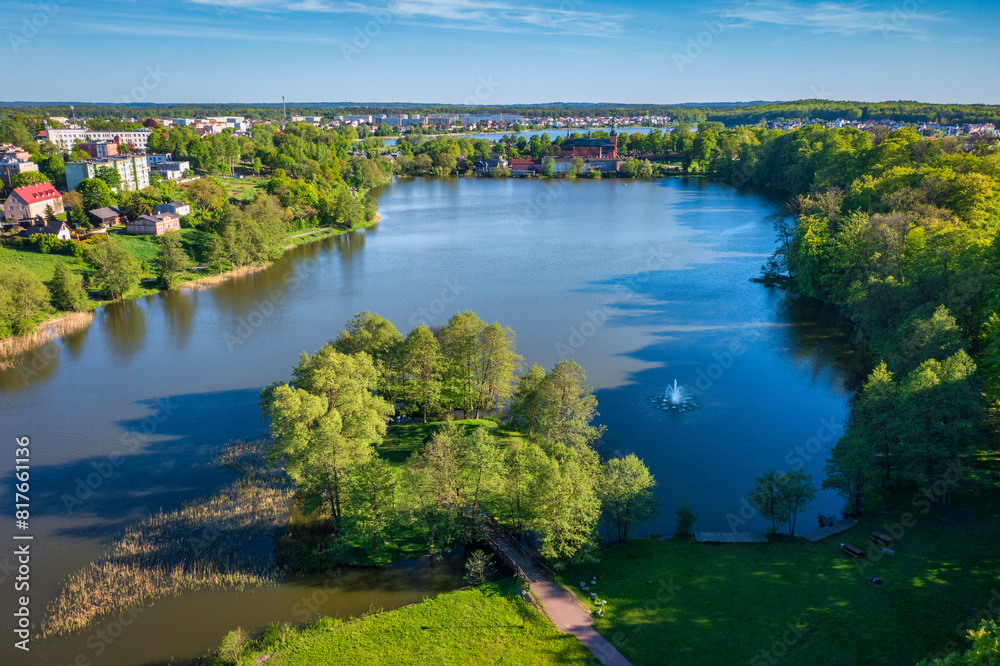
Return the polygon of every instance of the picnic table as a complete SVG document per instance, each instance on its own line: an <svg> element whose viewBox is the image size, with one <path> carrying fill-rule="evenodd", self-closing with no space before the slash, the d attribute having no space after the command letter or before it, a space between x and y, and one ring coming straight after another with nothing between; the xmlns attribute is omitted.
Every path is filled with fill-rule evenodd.
<svg viewBox="0 0 1000 666"><path fill-rule="evenodd" d="M879 532L874 531L869 534L868 539L879 546L886 547L891 547L894 543L894 538Z"/></svg>
<svg viewBox="0 0 1000 666"><path fill-rule="evenodd" d="M847 555L853 559L864 557L864 552L858 548L850 544L842 543L840 546L841 552Z"/></svg>

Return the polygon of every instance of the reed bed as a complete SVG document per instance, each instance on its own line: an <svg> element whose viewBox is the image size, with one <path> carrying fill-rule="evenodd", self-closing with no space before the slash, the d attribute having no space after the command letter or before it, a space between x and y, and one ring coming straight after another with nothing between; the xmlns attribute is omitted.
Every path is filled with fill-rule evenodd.
<svg viewBox="0 0 1000 666"><path fill-rule="evenodd" d="M233 442L216 460L216 464L241 471L241 478L222 491L169 512L161 511L125 531L103 557L69 576L58 596L48 609L42 627L42 635L62 635L83 629L102 615L182 592L206 588L241 589L273 583L275 577L273 561L256 561L244 555L254 541L271 535L287 518L292 489L282 471L265 468L266 442Z"/></svg>
<svg viewBox="0 0 1000 666"><path fill-rule="evenodd" d="M94 315L92 311L69 313L39 325L32 333L22 337L13 336L0 339L0 370L12 368L17 364L17 357L23 354L59 338L76 333L86 328L93 322Z"/></svg>
<svg viewBox="0 0 1000 666"><path fill-rule="evenodd" d="M218 284L232 279L249 275L259 272L268 268L272 264L263 264L259 265L251 265L239 267L222 273L196 278L182 283L178 285L181 289L197 290L209 288Z"/></svg>

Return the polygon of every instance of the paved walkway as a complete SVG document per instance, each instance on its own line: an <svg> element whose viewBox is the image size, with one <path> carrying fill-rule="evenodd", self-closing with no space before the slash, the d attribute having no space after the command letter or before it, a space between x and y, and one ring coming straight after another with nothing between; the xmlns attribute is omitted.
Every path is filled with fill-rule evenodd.
<svg viewBox="0 0 1000 666"><path fill-rule="evenodd" d="M493 527L489 526L493 542L501 548L506 556L514 561L528 579L528 583L532 591L542 604L549 617L561 631L575 635L596 657L604 666L632 666L610 642L593 629L593 618L575 595L545 577L541 571L518 549L497 532Z"/></svg>
<svg viewBox="0 0 1000 666"><path fill-rule="evenodd" d="M847 530L856 526L856 523L846 519L842 519L834 523L833 527L823 527L802 536L807 540L811 542L815 542L837 533Z"/></svg>

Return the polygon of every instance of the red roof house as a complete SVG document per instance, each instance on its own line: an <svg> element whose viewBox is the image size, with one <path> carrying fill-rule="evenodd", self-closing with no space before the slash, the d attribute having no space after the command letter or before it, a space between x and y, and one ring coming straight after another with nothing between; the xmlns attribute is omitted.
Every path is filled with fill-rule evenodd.
<svg viewBox="0 0 1000 666"><path fill-rule="evenodd" d="M43 183L15 189L3 204L3 210L6 221L11 222L18 222L26 218L45 217L47 207L52 207L54 214L58 215L64 212L61 194L50 183Z"/></svg>

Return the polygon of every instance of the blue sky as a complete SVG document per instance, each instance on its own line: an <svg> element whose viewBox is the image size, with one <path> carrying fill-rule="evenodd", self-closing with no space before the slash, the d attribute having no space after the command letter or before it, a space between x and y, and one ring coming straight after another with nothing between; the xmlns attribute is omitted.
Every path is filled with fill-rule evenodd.
<svg viewBox="0 0 1000 666"><path fill-rule="evenodd" d="M1000 9L994 0L902 0L861 2L786 0L728 0L707 2L552 0L390 0L379 2L332 0L40 0L36 3L4 0L0 21L0 100L62 101L239 102L307 102L388 101L501 104L561 101L655 103L804 99L814 97L871 101L911 99L933 102L1000 103Z"/></svg>

